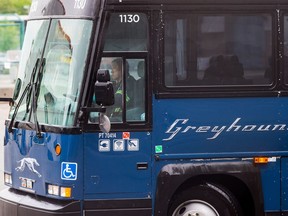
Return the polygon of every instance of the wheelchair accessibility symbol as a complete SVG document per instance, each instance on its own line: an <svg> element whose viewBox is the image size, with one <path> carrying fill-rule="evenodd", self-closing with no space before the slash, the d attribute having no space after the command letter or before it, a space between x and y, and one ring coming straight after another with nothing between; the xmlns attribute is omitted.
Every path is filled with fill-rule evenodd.
<svg viewBox="0 0 288 216"><path fill-rule="evenodd" d="M64 180L76 180L77 178L77 163L63 162L61 164L61 179Z"/></svg>

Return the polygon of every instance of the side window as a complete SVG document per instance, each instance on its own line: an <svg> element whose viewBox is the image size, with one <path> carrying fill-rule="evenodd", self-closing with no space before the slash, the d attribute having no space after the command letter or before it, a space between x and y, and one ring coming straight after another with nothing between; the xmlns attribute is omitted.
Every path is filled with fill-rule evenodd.
<svg viewBox="0 0 288 216"><path fill-rule="evenodd" d="M104 36L104 48L100 68L109 70L112 83L114 88L115 102L114 106L107 107L106 114L110 119L111 123L137 123L146 121L146 62L148 50L148 38L149 28L147 15L143 13L122 13L111 13L107 30ZM97 123L98 113L91 113L89 121Z"/></svg>
<svg viewBox="0 0 288 216"><path fill-rule="evenodd" d="M131 96L131 100L130 107L128 107L126 115L127 121L145 121L145 116L146 118L145 112L146 96L145 98L146 90L146 66L145 62L146 63L145 59L127 59L126 61L126 65L127 65L129 69L126 84L127 82L127 94ZM133 79L134 77L135 81Z"/></svg>
<svg viewBox="0 0 288 216"><path fill-rule="evenodd" d="M288 83L288 15L285 15L284 18L284 73L285 77L284 78L286 86Z"/></svg>
<svg viewBox="0 0 288 216"><path fill-rule="evenodd" d="M272 19L270 14L261 14L257 15L251 14L240 15L221 14L217 15L173 14L168 13L165 17L165 31L164 35L165 45L165 83L167 87L180 86L200 86L224 86L269 85L273 82L272 65Z"/></svg>
<svg viewBox="0 0 288 216"><path fill-rule="evenodd" d="M113 13L110 18L109 25L107 33L105 37L105 43L104 50L105 52L118 51L132 52L133 51L147 51L148 47L148 22L147 15L142 13Z"/></svg>
<svg viewBox="0 0 288 216"><path fill-rule="evenodd" d="M110 71L111 79L114 88L115 100L115 104L107 108L106 114L110 118L111 122L125 122L125 120L128 122L141 121L145 121L145 59L127 59L120 57L103 57L101 63L101 69L107 69Z"/></svg>

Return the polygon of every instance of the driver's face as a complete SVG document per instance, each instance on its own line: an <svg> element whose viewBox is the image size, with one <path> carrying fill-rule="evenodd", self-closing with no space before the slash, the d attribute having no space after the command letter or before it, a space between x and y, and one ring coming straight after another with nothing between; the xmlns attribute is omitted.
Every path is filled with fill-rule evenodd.
<svg viewBox="0 0 288 216"><path fill-rule="evenodd" d="M112 80L117 81L115 82L120 82L122 78L122 71L121 66L120 66L116 64L112 64L112 71L111 76Z"/></svg>

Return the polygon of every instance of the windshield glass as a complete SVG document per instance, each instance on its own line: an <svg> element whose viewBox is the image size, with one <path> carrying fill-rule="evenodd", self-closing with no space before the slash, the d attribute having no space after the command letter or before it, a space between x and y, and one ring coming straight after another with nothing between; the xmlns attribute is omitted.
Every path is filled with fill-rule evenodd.
<svg viewBox="0 0 288 216"><path fill-rule="evenodd" d="M37 102L36 113L39 124L45 124L67 126L73 126L80 88L86 61L89 42L91 34L92 25L92 21L86 20L58 19L52 20L45 20L29 21L27 27L18 77L22 80L22 84L19 96L15 103L21 102L20 99L24 94L24 98L19 106L18 112L16 116L16 120L33 122L34 120L32 109L32 93L34 93L34 98ZM14 113L15 107L11 108L10 117Z"/></svg>

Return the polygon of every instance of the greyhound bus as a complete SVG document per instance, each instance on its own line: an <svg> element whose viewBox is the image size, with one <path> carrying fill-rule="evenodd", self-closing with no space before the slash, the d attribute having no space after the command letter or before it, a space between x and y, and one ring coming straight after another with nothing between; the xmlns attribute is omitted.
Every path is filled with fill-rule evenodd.
<svg viewBox="0 0 288 216"><path fill-rule="evenodd" d="M33 0L29 15L17 80L15 86L13 98L1 100L10 102L11 109L5 124L4 153L4 180L6 187L0 193L0 216L54 216L58 215L81 216L106 216L111 215L136 216L273 216L288 215L288 0Z"/></svg>

